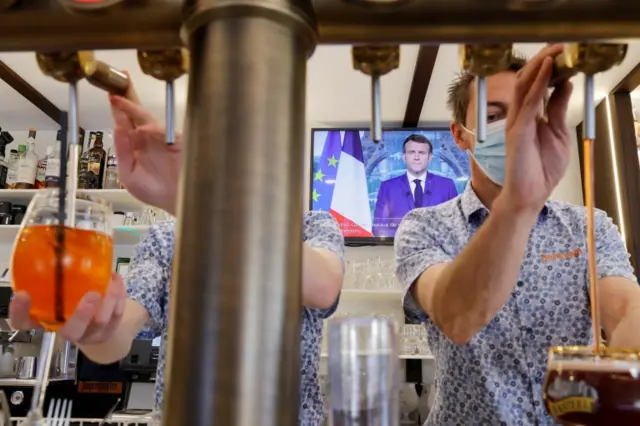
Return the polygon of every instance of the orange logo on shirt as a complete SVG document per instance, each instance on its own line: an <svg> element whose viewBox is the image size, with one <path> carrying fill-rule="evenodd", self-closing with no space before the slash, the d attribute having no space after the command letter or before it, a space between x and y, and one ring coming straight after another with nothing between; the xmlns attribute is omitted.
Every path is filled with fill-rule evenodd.
<svg viewBox="0 0 640 426"><path fill-rule="evenodd" d="M540 255L542 262L548 262L565 260L573 258L578 258L583 254L582 249L579 248L572 251L564 253L558 253L544 254L544 253Z"/></svg>

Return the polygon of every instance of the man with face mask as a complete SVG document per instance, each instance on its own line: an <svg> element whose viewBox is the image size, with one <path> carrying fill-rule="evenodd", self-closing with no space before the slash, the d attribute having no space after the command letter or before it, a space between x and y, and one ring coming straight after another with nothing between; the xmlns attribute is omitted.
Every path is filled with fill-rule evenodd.
<svg viewBox="0 0 640 426"><path fill-rule="evenodd" d="M381 183L378 193L374 215L374 221L373 232L375 236L386 237L393 237L398 226L402 219L411 209L437 205L453 198L458 195L454 182L450 179L430 173L426 170L433 157L433 146L430 140L419 134L412 134L407 137L403 143L403 150L402 157L407 169L406 173Z"/></svg>
<svg viewBox="0 0 640 426"><path fill-rule="evenodd" d="M556 87L547 102L547 86L552 73L553 57L561 52L562 46L547 46L530 61L515 59L505 71L487 78L488 118L489 123L487 140L481 144L475 142L475 82L473 76L463 73L450 87L449 103L455 117L451 128L458 146L471 155L471 182L461 196L434 208L412 210L400 225L396 238L397 277L405 284L404 310L408 317L425 324L430 346L436 358L436 402L425 425L555 425L542 403L542 391L548 350L550 346L588 345L592 343L586 252L586 208L547 199L567 169L573 139L565 122L566 112L572 89L570 81ZM596 211L596 242L602 325L613 347L640 348L640 292L623 242L615 226L603 211Z"/></svg>

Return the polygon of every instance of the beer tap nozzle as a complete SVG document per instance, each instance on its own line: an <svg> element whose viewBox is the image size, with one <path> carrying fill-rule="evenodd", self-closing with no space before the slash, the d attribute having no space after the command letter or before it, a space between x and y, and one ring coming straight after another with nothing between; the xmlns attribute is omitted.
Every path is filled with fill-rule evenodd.
<svg viewBox="0 0 640 426"><path fill-rule="evenodd" d="M354 46L352 50L353 67L371 77L371 95L372 99L371 118L371 138L376 144L382 140L381 98L380 81L380 77L399 67L400 57L400 47L397 45L385 46Z"/></svg>
<svg viewBox="0 0 640 426"><path fill-rule="evenodd" d="M187 49L181 48L179 49L173 49L146 51L138 50L138 58L139 64L143 72L166 83L166 107L165 111L166 131L166 143L171 144L175 143L175 104L174 81L189 71L189 53Z"/></svg>
<svg viewBox="0 0 640 426"><path fill-rule="evenodd" d="M461 67L468 72L476 76L476 127L475 131L477 144L486 142L487 124L487 96L486 77L497 73L506 69L511 58L512 54L512 44L494 44L488 45L470 44L460 45L460 55Z"/></svg>
<svg viewBox="0 0 640 426"><path fill-rule="evenodd" d="M590 140L594 140L596 135L595 128L595 101L594 74L585 74L584 99L584 133L583 137Z"/></svg>
<svg viewBox="0 0 640 426"><path fill-rule="evenodd" d="M78 162L80 150L78 135L78 96L77 83L85 77L85 69L87 64L95 61L94 54L90 51L37 53L36 57L39 68L44 74L69 85L68 140L70 145L69 156L69 162L61 160L60 181L61 185L60 192L60 206L67 206L66 220L68 226L75 226L75 206L76 198L75 194L78 177ZM63 138L61 151L65 156L67 138ZM70 168L67 181L67 164ZM63 195L68 194L67 201Z"/></svg>

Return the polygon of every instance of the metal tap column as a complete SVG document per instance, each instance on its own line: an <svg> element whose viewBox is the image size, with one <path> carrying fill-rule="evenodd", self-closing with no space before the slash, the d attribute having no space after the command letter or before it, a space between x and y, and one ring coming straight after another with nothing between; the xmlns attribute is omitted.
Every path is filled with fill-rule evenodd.
<svg viewBox="0 0 640 426"><path fill-rule="evenodd" d="M168 364L163 426L293 426L298 424L301 301L300 290L301 275L303 166L304 162L306 62L316 43L309 2L278 0L238 1L194 0L196 14L184 25L192 58L181 183L178 238L172 293Z"/></svg>

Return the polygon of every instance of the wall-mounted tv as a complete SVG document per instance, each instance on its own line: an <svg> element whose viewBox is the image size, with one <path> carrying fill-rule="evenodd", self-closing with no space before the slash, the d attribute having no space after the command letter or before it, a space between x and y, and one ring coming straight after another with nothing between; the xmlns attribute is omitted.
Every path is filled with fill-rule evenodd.
<svg viewBox="0 0 640 426"><path fill-rule="evenodd" d="M382 143L373 143L368 129L324 129L316 128L312 130L310 192L310 209L328 211L337 219L347 243L358 244L387 244L393 241L397 228L404 216L413 208L433 206L452 199L464 190L470 176L468 155L457 147L449 129L395 129L383 131Z"/></svg>

